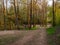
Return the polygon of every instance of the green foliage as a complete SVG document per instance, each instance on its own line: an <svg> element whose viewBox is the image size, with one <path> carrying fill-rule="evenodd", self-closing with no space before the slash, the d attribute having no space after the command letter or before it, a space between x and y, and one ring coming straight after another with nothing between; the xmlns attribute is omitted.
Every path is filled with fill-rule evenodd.
<svg viewBox="0 0 60 45"><path fill-rule="evenodd" d="M52 23L52 15L53 17L52 12L52 7L50 6L48 6L48 14L47 21L48 23Z"/></svg>
<svg viewBox="0 0 60 45"><path fill-rule="evenodd" d="M54 27L50 27L52 28L48 28L47 31L48 35L53 35L54 34L56 30L55 31Z"/></svg>
<svg viewBox="0 0 60 45"><path fill-rule="evenodd" d="M56 18L55 16L56 20L56 23L59 27L60 25L60 8L59 7L60 3L55 3L57 4L55 8L55 12Z"/></svg>
<svg viewBox="0 0 60 45"><path fill-rule="evenodd" d="M55 33L56 32L55 27L52 27L47 29L48 41L49 45L55 45L55 43L53 39L52 38L52 37Z"/></svg>
<svg viewBox="0 0 60 45"><path fill-rule="evenodd" d="M28 30L36 30L38 28L34 27L30 28L32 29L26 28L24 29Z"/></svg>
<svg viewBox="0 0 60 45"><path fill-rule="evenodd" d="M60 8L59 7L60 3L56 3L55 8L54 6L55 11L54 9L55 13L54 11L55 15L54 14L55 18L56 19L54 19L57 26L60 26ZM53 15L52 10L53 12L52 6L48 6L48 11L49 11L48 15L47 19L48 17L47 21L48 23L52 23L53 19Z"/></svg>

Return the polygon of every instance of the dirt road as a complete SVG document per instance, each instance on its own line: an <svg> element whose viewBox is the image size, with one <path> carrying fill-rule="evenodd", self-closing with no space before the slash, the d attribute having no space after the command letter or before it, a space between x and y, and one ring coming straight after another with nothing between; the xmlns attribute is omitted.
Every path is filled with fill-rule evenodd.
<svg viewBox="0 0 60 45"><path fill-rule="evenodd" d="M46 30L45 28L42 28L38 30L32 30L28 31L30 30L26 31L8 31L4 33L1 34L1 31L0 34L1 35L2 35L6 34L4 35L9 34L15 34L13 35L18 34L22 34L20 35L24 34L23 35L20 39L15 41L15 42L8 44L9 45L47 45L47 41L46 37L47 39Z"/></svg>
<svg viewBox="0 0 60 45"><path fill-rule="evenodd" d="M43 29L31 31L27 31L25 35L23 35L25 36L15 42L9 45L47 45L46 35L46 31L45 28L41 28Z"/></svg>

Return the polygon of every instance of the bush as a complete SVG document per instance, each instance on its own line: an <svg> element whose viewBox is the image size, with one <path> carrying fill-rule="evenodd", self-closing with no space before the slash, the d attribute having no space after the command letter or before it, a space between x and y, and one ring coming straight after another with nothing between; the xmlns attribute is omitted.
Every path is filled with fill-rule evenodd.
<svg viewBox="0 0 60 45"><path fill-rule="evenodd" d="M52 28L48 28L47 31L48 35L52 35L56 32L55 31L54 27L50 27Z"/></svg>

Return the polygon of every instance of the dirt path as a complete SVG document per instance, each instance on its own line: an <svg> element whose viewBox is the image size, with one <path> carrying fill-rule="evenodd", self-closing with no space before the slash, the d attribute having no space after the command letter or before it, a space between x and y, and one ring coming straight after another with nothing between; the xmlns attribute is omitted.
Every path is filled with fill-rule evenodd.
<svg viewBox="0 0 60 45"><path fill-rule="evenodd" d="M11 44L8 45L47 45L46 34L46 29L44 28L42 28L39 30L27 31L25 35L23 35L25 36L15 42Z"/></svg>

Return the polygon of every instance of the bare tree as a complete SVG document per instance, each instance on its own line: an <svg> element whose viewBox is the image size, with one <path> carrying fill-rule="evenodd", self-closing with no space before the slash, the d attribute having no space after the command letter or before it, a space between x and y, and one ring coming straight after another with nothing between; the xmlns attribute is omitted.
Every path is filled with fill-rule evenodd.
<svg viewBox="0 0 60 45"><path fill-rule="evenodd" d="M17 0L14 0L14 8L16 19L15 24L16 22L16 29L18 29L19 25L18 27L19 23L18 25L18 20L17 9L17 2L16 4Z"/></svg>
<svg viewBox="0 0 60 45"><path fill-rule="evenodd" d="M5 14L5 9L4 0L2 0L2 6L3 8L2 9L4 17L4 30L6 30L6 25Z"/></svg>

